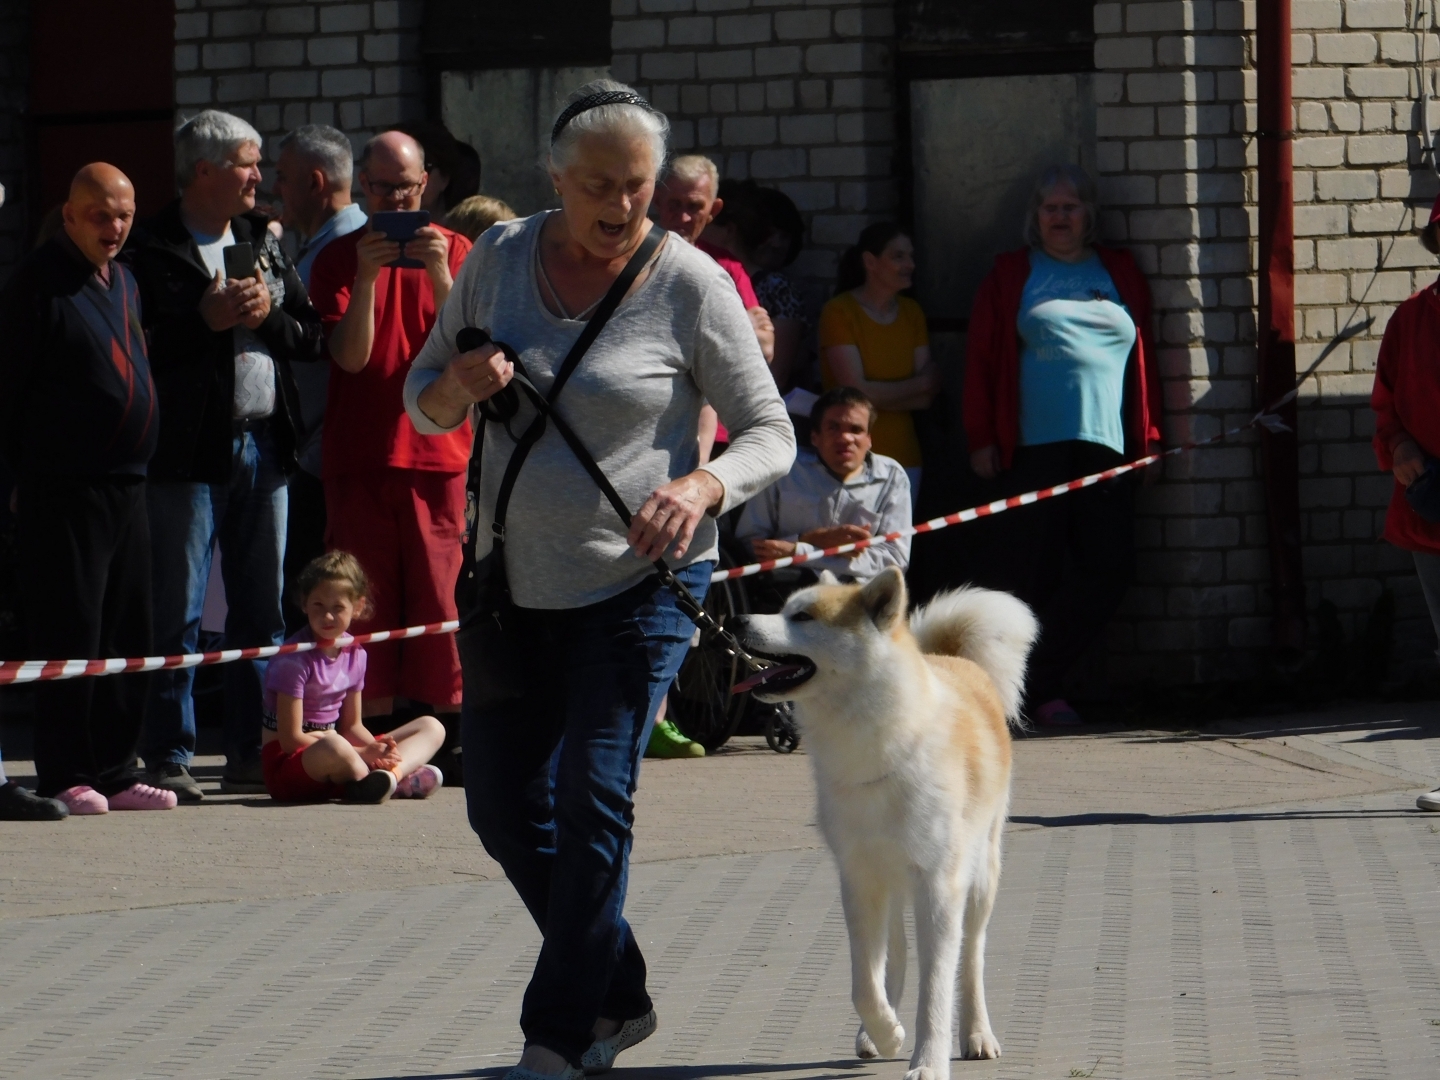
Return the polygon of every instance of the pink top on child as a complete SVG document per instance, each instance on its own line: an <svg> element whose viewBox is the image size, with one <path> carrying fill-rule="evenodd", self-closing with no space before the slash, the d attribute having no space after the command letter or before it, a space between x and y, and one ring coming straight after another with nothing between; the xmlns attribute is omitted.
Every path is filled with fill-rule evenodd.
<svg viewBox="0 0 1440 1080"><path fill-rule="evenodd" d="M362 690L366 668L366 651L362 645L342 646L337 656L331 658L321 649L277 656L269 660L265 679L264 696L265 726L275 730L278 693L302 699L303 730L330 729L337 723L346 693ZM307 627L291 637L287 642L307 642L315 640L313 632Z"/></svg>

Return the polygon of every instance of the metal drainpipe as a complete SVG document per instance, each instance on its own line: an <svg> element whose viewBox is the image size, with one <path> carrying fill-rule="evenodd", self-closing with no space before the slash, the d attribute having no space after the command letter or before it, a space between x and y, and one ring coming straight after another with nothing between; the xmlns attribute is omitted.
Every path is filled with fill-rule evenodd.
<svg viewBox="0 0 1440 1080"><path fill-rule="evenodd" d="M1262 406L1279 398L1295 386L1296 372L1294 338L1293 186L1290 0L1258 0L1256 54L1258 112L1259 298L1257 330L1259 399ZM1270 556L1273 615L1273 643L1279 663L1292 664L1302 656L1306 638L1306 599L1302 568L1296 404L1292 401L1279 412L1290 432L1261 431L1262 458Z"/></svg>

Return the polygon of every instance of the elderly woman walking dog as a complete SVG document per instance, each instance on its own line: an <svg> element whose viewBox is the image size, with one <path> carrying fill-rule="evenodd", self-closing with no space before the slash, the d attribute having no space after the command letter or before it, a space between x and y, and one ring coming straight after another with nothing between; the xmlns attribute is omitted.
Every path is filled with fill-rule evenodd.
<svg viewBox="0 0 1440 1080"><path fill-rule="evenodd" d="M474 588L459 640L465 679L464 768L470 820L488 852L500 862L545 939L521 1010L526 1049L507 1080L599 1072L657 1027L640 950L622 915L638 769L649 725L690 641L693 629L665 575L702 597L718 553L715 516L750 498L789 469L795 452L792 430L741 301L723 270L697 249L670 239L646 217L665 150L668 120L627 87L604 79L577 89L556 119L548 166L562 209L495 226L480 238L405 385L405 406L418 431L438 435L455 430L473 411L486 421L475 452L483 455L472 533L477 560L462 573L461 586ZM727 453L698 469L697 422L707 400L732 434Z"/></svg>

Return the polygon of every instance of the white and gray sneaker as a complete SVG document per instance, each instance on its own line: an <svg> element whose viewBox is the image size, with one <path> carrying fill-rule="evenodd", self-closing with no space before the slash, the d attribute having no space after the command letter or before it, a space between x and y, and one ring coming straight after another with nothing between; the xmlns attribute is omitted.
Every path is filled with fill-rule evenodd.
<svg viewBox="0 0 1440 1080"><path fill-rule="evenodd" d="M612 1068L619 1053L643 1041L659 1029L656 1013L653 1009L647 1015L625 1022L613 1036L595 1040L583 1055L581 1063L586 1076L607 1072Z"/></svg>
<svg viewBox="0 0 1440 1080"><path fill-rule="evenodd" d="M1421 810L1436 812L1440 812L1440 787L1417 797L1416 804Z"/></svg>

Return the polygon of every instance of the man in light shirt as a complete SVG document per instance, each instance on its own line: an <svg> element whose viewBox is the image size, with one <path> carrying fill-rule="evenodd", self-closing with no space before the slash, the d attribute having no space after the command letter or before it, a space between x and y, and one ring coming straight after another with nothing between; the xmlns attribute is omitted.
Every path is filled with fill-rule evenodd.
<svg viewBox="0 0 1440 1080"><path fill-rule="evenodd" d="M824 393L811 410L811 440L815 454L801 453L790 472L745 505L736 528L736 538L747 543L758 560L777 559L846 544L907 528L911 523L911 490L904 468L891 458L872 453L870 430L877 412L872 402L858 389L841 386ZM803 565L813 570L829 569L843 580L865 582L890 565L906 570L910 554L909 537L874 544L861 550L807 561Z"/></svg>
<svg viewBox="0 0 1440 1080"><path fill-rule="evenodd" d="M311 286L310 273L317 256L332 241L363 228L368 217L351 199L353 161L350 141L340 130L327 125L306 125L293 130L280 141L273 191L282 201L282 223L299 238L296 269L308 292ZM288 479L289 507L285 564L287 586L309 562L325 552L326 511L322 480L322 434L329 379L329 362L298 366L294 372L299 398L300 443L298 449L299 469ZM287 632L293 632L305 624L304 614L292 603L286 607Z"/></svg>

